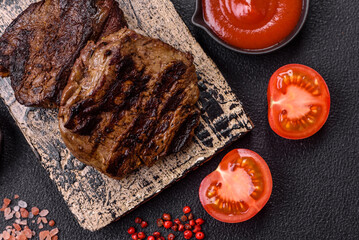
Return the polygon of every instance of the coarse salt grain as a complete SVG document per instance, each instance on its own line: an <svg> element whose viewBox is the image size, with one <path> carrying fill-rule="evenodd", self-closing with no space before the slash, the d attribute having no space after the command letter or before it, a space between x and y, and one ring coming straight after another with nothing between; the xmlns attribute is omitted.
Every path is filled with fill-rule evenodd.
<svg viewBox="0 0 359 240"><path fill-rule="evenodd" d="M47 236L51 236L49 234L51 233L47 230L45 231L41 231L39 234L39 239L41 240L45 240L43 239L47 238ZM51 237L50 238L51 240Z"/></svg>
<svg viewBox="0 0 359 240"><path fill-rule="evenodd" d="M33 207L31 210L31 211L33 214L35 216L39 214L39 209L37 207Z"/></svg>
<svg viewBox="0 0 359 240"><path fill-rule="evenodd" d="M25 235L27 238L31 238L32 236L32 231L30 229L26 229L23 231Z"/></svg>
<svg viewBox="0 0 359 240"><path fill-rule="evenodd" d="M22 218L27 218L29 214L29 213L26 209L22 208L21 207L20 211Z"/></svg>
<svg viewBox="0 0 359 240"><path fill-rule="evenodd" d="M9 204L10 206L11 200L7 198L4 198L3 203L8 206Z"/></svg>
<svg viewBox="0 0 359 240"><path fill-rule="evenodd" d="M14 212L11 213L7 215L5 215L5 220L9 220L13 218L14 214Z"/></svg>
<svg viewBox="0 0 359 240"><path fill-rule="evenodd" d="M3 238L6 240L10 238L10 234L6 231L3 231Z"/></svg>
<svg viewBox="0 0 359 240"><path fill-rule="evenodd" d="M20 225L16 223L13 223L14 228L18 231L22 230L21 229Z"/></svg>
<svg viewBox="0 0 359 240"><path fill-rule="evenodd" d="M47 222L48 224L47 218L46 217L42 217L42 222L46 224Z"/></svg>
<svg viewBox="0 0 359 240"><path fill-rule="evenodd" d="M5 209L4 214L5 215L9 215L11 212L11 207L10 209L9 207Z"/></svg>
<svg viewBox="0 0 359 240"><path fill-rule="evenodd" d="M34 218L34 215L40 215L37 219L38 224L39 224L38 228L44 228L44 224L48 224L52 228L55 224L55 220L48 221L46 217L49 213L48 209L44 209L40 212L37 207L33 207L30 212L26 209L27 205L26 201L20 200L18 201L16 206L12 207L13 208L9 207L11 200L9 199L4 199L4 203L1 211L3 211L6 220L12 219L15 214L16 218L14 221L13 226L7 226L3 234L0 231L0 240L26 240L36 236L36 232L32 230L27 226L28 222L25 218ZM59 232L58 228L55 228L50 231L48 230L40 232L41 236L40 239L47 240L58 240L57 232ZM34 223L37 221L34 219L30 222ZM19 197L15 195L15 199ZM24 226L22 231L21 226Z"/></svg>
<svg viewBox="0 0 359 240"><path fill-rule="evenodd" d="M49 211L45 209L43 210L38 214L42 217L44 217L48 215Z"/></svg>
<svg viewBox="0 0 359 240"><path fill-rule="evenodd" d="M55 228L50 231L50 235L51 237L57 235L58 231L59 232L58 228Z"/></svg>
<svg viewBox="0 0 359 240"><path fill-rule="evenodd" d="M25 201L21 200L19 200L18 205L19 206L22 208L26 208L27 207L27 203Z"/></svg>
<svg viewBox="0 0 359 240"><path fill-rule="evenodd" d="M22 225L27 225L27 220L22 220L22 222L21 220L19 224Z"/></svg>

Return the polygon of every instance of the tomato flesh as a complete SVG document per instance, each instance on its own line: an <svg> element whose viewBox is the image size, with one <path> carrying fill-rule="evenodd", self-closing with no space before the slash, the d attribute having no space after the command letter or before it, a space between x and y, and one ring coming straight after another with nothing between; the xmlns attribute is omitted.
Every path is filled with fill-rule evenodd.
<svg viewBox="0 0 359 240"><path fill-rule="evenodd" d="M268 115L269 123L274 132L285 138L292 139L302 139L313 135L322 127L328 118L330 106L330 97L328 88L323 78L314 70L306 66L298 64L289 64L277 70L270 79L267 95L268 99Z"/></svg>
<svg viewBox="0 0 359 240"><path fill-rule="evenodd" d="M245 221L251 218L261 210L268 200L271 194L272 188L272 180L270 171L266 163L259 155L252 151L244 149L235 149L228 153L223 159L217 169L206 177L201 183L199 191L200 201L207 212L216 219L223 222L234 223Z"/></svg>

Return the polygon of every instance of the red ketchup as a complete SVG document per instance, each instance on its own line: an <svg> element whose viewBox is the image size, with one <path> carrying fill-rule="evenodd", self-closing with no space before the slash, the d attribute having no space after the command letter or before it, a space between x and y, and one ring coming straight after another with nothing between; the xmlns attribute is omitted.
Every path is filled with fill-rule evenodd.
<svg viewBox="0 0 359 240"><path fill-rule="evenodd" d="M224 41L233 46L244 49L263 49L274 45L280 42L288 36L295 28L300 18L302 9L302 0L203 0L203 5L204 17L206 22L215 33Z"/></svg>

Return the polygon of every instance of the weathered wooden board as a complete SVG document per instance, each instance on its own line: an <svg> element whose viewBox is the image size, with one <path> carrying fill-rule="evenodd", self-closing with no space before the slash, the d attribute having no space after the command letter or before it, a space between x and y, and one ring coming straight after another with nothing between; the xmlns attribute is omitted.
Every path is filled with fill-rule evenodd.
<svg viewBox="0 0 359 240"><path fill-rule="evenodd" d="M131 28L140 29L148 35L162 40L183 51L191 52L194 56L200 83L199 82L201 92L199 106L202 111L200 125L197 129L193 142L180 153L172 155L160 161L151 168L143 167L126 178L119 181L108 178L90 167L84 165L73 157L63 143L58 130L57 111L23 107L16 101L8 79L0 79L0 94L27 140L38 155L42 164L58 187L69 207L78 220L81 226L92 231L102 228L156 194L210 157L224 147L252 129L252 124L244 111L240 102L234 94L213 62L208 58L180 18L170 0L120 0L120 6L124 11ZM3 32L10 22L31 3L37 0L0 0L0 31Z"/></svg>

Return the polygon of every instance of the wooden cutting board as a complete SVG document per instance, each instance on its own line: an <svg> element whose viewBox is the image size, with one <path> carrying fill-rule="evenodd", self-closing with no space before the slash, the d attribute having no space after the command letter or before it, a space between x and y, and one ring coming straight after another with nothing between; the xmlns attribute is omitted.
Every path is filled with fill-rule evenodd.
<svg viewBox="0 0 359 240"><path fill-rule="evenodd" d="M83 164L73 157L62 141L58 130L57 111L53 110L24 107L16 101L8 78L0 79L0 95L29 143L63 196L70 209L82 227L92 231L98 230L124 215L161 191L165 188L208 159L216 153L252 129L252 123L245 113L240 102L231 89L215 65L192 36L179 16L170 0L119 0L120 6L126 15L130 28L139 29L149 36L160 39L183 51L187 51L193 54L198 75L200 80L199 84L201 93L198 105L202 112L199 126L192 142L181 152L167 157L150 168L143 167L126 178L120 181L111 179L92 168ZM36 0L0 0L0 32L2 33L14 18Z"/></svg>

